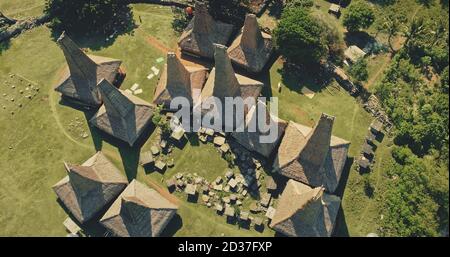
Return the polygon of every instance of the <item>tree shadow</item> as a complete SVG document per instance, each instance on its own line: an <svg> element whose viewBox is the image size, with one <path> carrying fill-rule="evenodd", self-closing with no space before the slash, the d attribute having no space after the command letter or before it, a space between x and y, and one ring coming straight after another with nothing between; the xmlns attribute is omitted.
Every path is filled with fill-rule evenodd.
<svg viewBox="0 0 450 257"><path fill-rule="evenodd" d="M347 46L355 45L361 49L363 49L370 44L375 45L377 42L375 38L364 31L357 31L355 32L346 32L344 35L344 40Z"/></svg>
<svg viewBox="0 0 450 257"><path fill-rule="evenodd" d="M68 28L62 25L64 23L56 23L59 25L49 25L51 32L51 36L54 41L56 41L64 30L81 48L88 48L94 51L97 51L110 46L114 43L118 36L126 34L133 35L134 31L138 26L134 21L132 9L127 5L123 5L120 10L108 19L108 25L96 27L94 25L82 27L83 26L72 26L72 28Z"/></svg>
<svg viewBox="0 0 450 257"><path fill-rule="evenodd" d="M299 66L295 65L285 62L282 68L277 70L281 75L281 82L288 88L293 91L300 93L302 88L306 86L307 88L316 93L321 91L329 85L333 80L332 76L325 70L318 65L303 66Z"/></svg>

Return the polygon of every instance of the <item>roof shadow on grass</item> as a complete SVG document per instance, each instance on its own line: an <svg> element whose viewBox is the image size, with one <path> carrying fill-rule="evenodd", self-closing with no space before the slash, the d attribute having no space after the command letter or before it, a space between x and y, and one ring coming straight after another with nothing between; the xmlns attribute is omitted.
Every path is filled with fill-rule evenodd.
<svg viewBox="0 0 450 257"><path fill-rule="evenodd" d="M133 34L135 29L138 27L133 18L133 13L131 7L128 5L123 5L121 9L113 16L109 17L109 21L108 25L99 27L89 26L79 26L71 28L60 26L50 26L52 39L56 41L64 30L81 48L88 48L94 51L97 51L110 46L114 43L118 36L126 34Z"/></svg>

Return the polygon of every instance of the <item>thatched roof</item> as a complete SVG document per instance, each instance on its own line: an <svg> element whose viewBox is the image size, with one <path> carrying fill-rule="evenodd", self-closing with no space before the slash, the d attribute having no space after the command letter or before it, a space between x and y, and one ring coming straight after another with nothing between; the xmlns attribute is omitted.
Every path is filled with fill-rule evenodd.
<svg viewBox="0 0 450 257"><path fill-rule="evenodd" d="M107 80L102 80L98 86L104 103L94 117L90 121L90 123L105 132L113 136L126 142L131 146L132 146L139 137L145 128L150 125L152 116L153 116L154 106L147 102L137 97L122 91L114 87Z"/></svg>
<svg viewBox="0 0 450 257"><path fill-rule="evenodd" d="M341 200L337 196L326 194L323 187L312 188L302 183L293 180L289 180L278 202L277 209L273 218L270 223L270 227L279 232L291 237L328 237L332 234Z"/></svg>
<svg viewBox="0 0 450 257"><path fill-rule="evenodd" d="M65 167L68 175L52 187L61 201L79 222L82 223L90 219L100 211L108 204L117 197L128 184L127 180L113 164L100 151L93 156L81 165L74 165L65 163Z"/></svg>
<svg viewBox="0 0 450 257"><path fill-rule="evenodd" d="M269 158L277 147L281 140L283 134L287 125L286 122L271 114L264 102L258 101L258 104L252 107L247 114L245 123L244 132L234 132L230 135L239 143L250 151L254 151L258 153L267 158ZM276 138L273 143L261 143L260 136L269 136L270 123L275 124L278 128L277 134L275 134ZM258 123L259 124L257 108L258 105L262 107L266 108L266 117L265 126L259 127ZM256 124L256 132L249 132L249 128L253 126L250 124Z"/></svg>
<svg viewBox="0 0 450 257"><path fill-rule="evenodd" d="M162 73L154 94L153 103L157 105L162 105L166 108L170 109L170 103L173 98L178 97L183 97L189 100L191 103L197 100L193 94L195 90L201 91L206 80L207 73L207 69L205 68L189 66L184 66L179 59L172 51L167 54L167 63Z"/></svg>
<svg viewBox="0 0 450 257"><path fill-rule="evenodd" d="M208 12L206 4L198 1L195 4L195 15L194 17L181 36L178 43L181 49L186 52L202 57L213 58L214 52L213 44L215 43L224 45L228 42L233 30L233 25L214 20Z"/></svg>
<svg viewBox="0 0 450 257"><path fill-rule="evenodd" d="M209 97L214 96L222 100L223 101L224 97L236 97L238 96L243 98L252 97L256 99L259 96L264 84L261 82L239 75L235 73L227 53L227 48L222 45L215 44L215 52L214 56L215 62L215 67L211 72L206 83L201 95L202 102Z"/></svg>
<svg viewBox="0 0 450 257"><path fill-rule="evenodd" d="M307 127L290 121L279 148L273 167L277 171L283 175L314 187L324 186L328 192L334 192L337 187L345 164L350 143L340 138L331 135L334 119L335 118L326 114L322 114L319 121L314 128Z"/></svg>
<svg viewBox="0 0 450 257"><path fill-rule="evenodd" d="M100 106L102 102L100 94L97 87L98 83L103 79L105 79L111 83L114 83L119 72L119 69L122 61L98 56L89 56L84 53L64 32L57 41L62 50L68 64L61 79L55 88L55 91L59 92L63 95L77 100L89 106Z"/></svg>
<svg viewBox="0 0 450 257"><path fill-rule="evenodd" d="M112 205L105 215L101 218L100 223L115 235L122 237L155 237L159 236L166 226L177 212L178 207L170 202L156 191L137 181L134 179Z"/></svg>
<svg viewBox="0 0 450 257"><path fill-rule="evenodd" d="M232 61L238 65L252 72L260 72L265 66L269 59L273 49L272 37L268 34L261 31L255 14L248 14L246 17L245 22L240 35L232 43L228 50L229 55Z"/></svg>
<svg viewBox="0 0 450 257"><path fill-rule="evenodd" d="M366 54L364 51L357 46L355 45L350 45L344 52L344 56L349 60L354 63L356 63L359 59L363 58Z"/></svg>

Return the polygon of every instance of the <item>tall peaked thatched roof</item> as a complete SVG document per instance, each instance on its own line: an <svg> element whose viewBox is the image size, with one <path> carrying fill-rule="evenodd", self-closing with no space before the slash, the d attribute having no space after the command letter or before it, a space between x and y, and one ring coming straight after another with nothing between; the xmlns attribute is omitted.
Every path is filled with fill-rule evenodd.
<svg viewBox="0 0 450 257"><path fill-rule="evenodd" d="M275 230L288 236L297 237L328 237L332 234L341 200L336 196L324 193L324 188L320 187L312 188L299 182L293 180L289 180L278 202L276 213L271 221L270 226Z"/></svg>
<svg viewBox="0 0 450 257"><path fill-rule="evenodd" d="M198 67L188 66L184 66L179 59L172 51L167 54L167 63L162 73L154 94L153 103L157 105L163 105L165 108L169 108L171 100L176 97L184 97L191 102L196 102L196 98L194 90L198 90L199 93L202 89L207 75L207 69Z"/></svg>
<svg viewBox="0 0 450 257"><path fill-rule="evenodd" d="M227 53L227 48L222 45L215 44L215 52L214 56L215 60L215 67L211 72L206 83L201 95L202 100L206 99L211 96L215 96L222 100L225 97L235 97L239 96L243 98L251 97L256 98L259 96L263 86L263 83L237 74L235 73Z"/></svg>
<svg viewBox="0 0 450 257"><path fill-rule="evenodd" d="M272 37L268 34L261 31L257 21L256 15L252 14L248 14L246 17L245 22L240 35L234 40L228 51L231 60L238 65L252 72L260 72L265 66L269 59L273 49Z"/></svg>
<svg viewBox="0 0 450 257"><path fill-rule="evenodd" d="M277 147L280 142L282 136L287 125L286 122L271 114L264 102L258 101L258 104L254 106L250 109L247 115L245 123L244 132L233 132L232 137L239 143L250 151L254 151L258 153L267 158L269 158ZM274 142L270 143L262 143L260 137L269 135L269 131L270 123L272 123L276 126L278 131L274 134L275 138ZM266 116L265 125L261 127L259 126L258 111L258 107L259 104L260 108L266 108ZM256 124L256 131L254 132L249 129L253 126L250 124Z"/></svg>
<svg viewBox="0 0 450 257"><path fill-rule="evenodd" d="M159 236L166 226L177 212L178 207L166 199L156 191L135 180L134 179L113 204L100 221L102 225L112 232L117 236L124 237L154 237Z"/></svg>
<svg viewBox="0 0 450 257"><path fill-rule="evenodd" d="M206 4L198 1L195 2L195 12L194 17L181 36L178 43L181 49L186 52L202 57L213 58L214 52L213 44L215 43L224 45L228 42L233 30L233 25L214 20L208 12Z"/></svg>
<svg viewBox="0 0 450 257"><path fill-rule="evenodd" d="M92 125L113 136L126 142L131 146L132 146L139 137L145 128L150 125L152 116L153 116L154 106L137 97L122 91L114 87L106 80L102 80L98 86L104 103L94 117L90 121Z"/></svg>
<svg viewBox="0 0 450 257"><path fill-rule="evenodd" d="M63 52L67 62L68 66L64 72L64 75L55 88L55 90L63 95L71 98L90 106L98 106L102 103L100 95L98 91L97 84L103 79L107 79L110 83L114 83L119 72L121 61L97 56L87 56L64 32L57 41Z"/></svg>
<svg viewBox="0 0 450 257"><path fill-rule="evenodd" d="M333 125L334 121L334 117L322 113L320 120L313 129L290 121L279 148L273 167L277 171L285 176L307 184L314 187L323 186L330 192L334 192L338 185L347 157L348 150L350 143L340 138L335 137L331 135Z"/></svg>
<svg viewBox="0 0 450 257"><path fill-rule="evenodd" d="M98 152L84 163L81 165L74 165L65 163L65 167L68 175L52 187L53 189L62 202L78 221L82 223L89 220L100 211L108 204L117 197L128 184L127 180L113 164L100 152Z"/></svg>

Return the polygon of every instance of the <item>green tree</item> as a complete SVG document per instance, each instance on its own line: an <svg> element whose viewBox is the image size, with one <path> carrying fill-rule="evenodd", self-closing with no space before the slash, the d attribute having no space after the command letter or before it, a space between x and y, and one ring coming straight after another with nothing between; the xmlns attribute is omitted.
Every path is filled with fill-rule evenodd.
<svg viewBox="0 0 450 257"><path fill-rule="evenodd" d="M289 61L296 63L316 63L327 56L328 53L325 40L324 41L323 34L324 30L317 20L310 15L309 10L302 8L288 8L283 11L278 27L274 31L275 42L281 54Z"/></svg>
<svg viewBox="0 0 450 257"><path fill-rule="evenodd" d="M250 12L248 6L249 0L225 0L227 1L219 0L204 0L208 5L210 14L216 19L225 22L234 24L235 26L239 28L243 26L245 19L245 15Z"/></svg>
<svg viewBox="0 0 450 257"><path fill-rule="evenodd" d="M347 10L344 14L343 20L343 24L347 29L348 31L352 32L357 31L361 29L366 29L372 25L375 20L375 16L373 11L371 7L367 3L362 1L359 1L354 3L350 4Z"/></svg>
<svg viewBox="0 0 450 257"><path fill-rule="evenodd" d="M358 61L351 66L349 71L350 75L358 81L358 82L367 81L368 77L367 62L365 58L360 58Z"/></svg>
<svg viewBox="0 0 450 257"><path fill-rule="evenodd" d="M75 1L71 0L47 0L44 12L52 18L50 25L53 29L61 30L65 30L73 34L103 34L107 35L111 33L125 31L134 25L131 10L125 1L117 0L79 0Z"/></svg>

